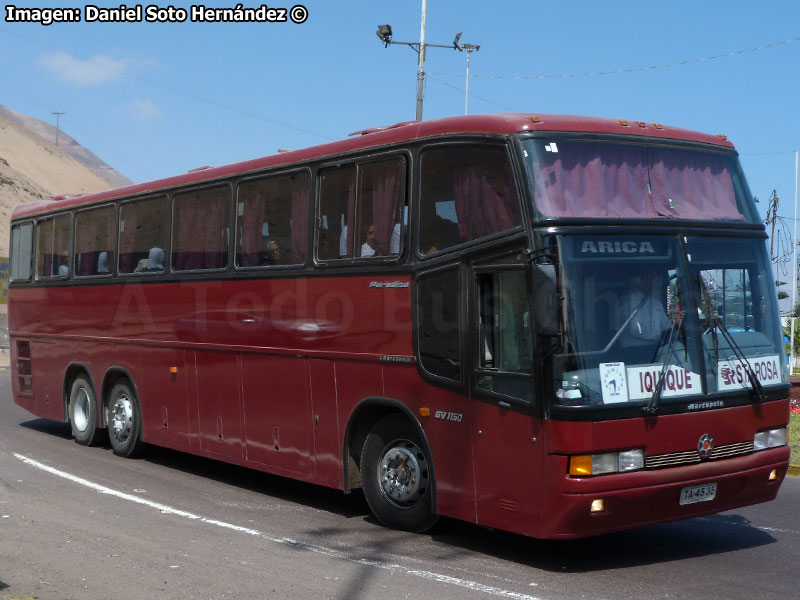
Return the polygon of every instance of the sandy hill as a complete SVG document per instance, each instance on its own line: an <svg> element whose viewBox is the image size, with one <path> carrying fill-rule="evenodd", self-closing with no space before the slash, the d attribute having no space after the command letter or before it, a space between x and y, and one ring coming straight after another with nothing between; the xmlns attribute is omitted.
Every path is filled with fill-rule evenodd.
<svg viewBox="0 0 800 600"><path fill-rule="evenodd" d="M90 152L62 132L59 136L59 147L47 139L55 139L55 128L30 117L0 107L0 255L8 256L9 221L13 208L20 204L43 199L53 195L82 193L101 191L129 183L128 179L114 171ZM71 155L77 152L85 156L102 173L108 176L112 172L119 176L114 183ZM72 147L72 154L66 151Z"/></svg>

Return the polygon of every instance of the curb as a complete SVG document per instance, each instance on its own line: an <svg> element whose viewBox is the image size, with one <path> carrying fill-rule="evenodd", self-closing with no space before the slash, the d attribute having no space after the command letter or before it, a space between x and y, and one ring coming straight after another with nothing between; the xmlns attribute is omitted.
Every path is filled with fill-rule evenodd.
<svg viewBox="0 0 800 600"><path fill-rule="evenodd" d="M789 475L796 476L800 476L800 466L790 465L788 468L787 474Z"/></svg>

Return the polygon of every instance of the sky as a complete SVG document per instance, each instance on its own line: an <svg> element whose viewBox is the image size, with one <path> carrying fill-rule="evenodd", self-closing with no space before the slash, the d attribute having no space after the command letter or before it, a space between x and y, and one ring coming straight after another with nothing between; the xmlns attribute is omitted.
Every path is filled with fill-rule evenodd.
<svg viewBox="0 0 800 600"><path fill-rule="evenodd" d="M41 24L9 22L6 3L0 23L0 104L54 124L57 110L63 130L136 183L161 178L206 165L220 165L344 138L352 131L414 119L416 106L417 53L406 45L383 46L375 33L379 24L391 24L395 41L419 41L422 0L300 0L308 12L305 22L240 23L92 22ZM774 189L790 236L794 218L795 152L800 146L800 3L795 0L751 1L528 1L427 0L426 42L447 45L462 31L461 42L481 45L470 61L469 114L507 112L578 114L654 122L726 136L736 145L762 215ZM446 48L428 48L423 119L464 114L466 53ZM79 8L84 18L86 2L16 2L19 8ZM205 7L233 8L236 2L209 0ZM290 9L296 4L279 0L268 7ZM97 2L93 6L118 8L120 3ZM260 2L243 1L244 8L260 8ZM174 7L189 8L193 4L173 2ZM166 9L169 1L151 4Z"/></svg>

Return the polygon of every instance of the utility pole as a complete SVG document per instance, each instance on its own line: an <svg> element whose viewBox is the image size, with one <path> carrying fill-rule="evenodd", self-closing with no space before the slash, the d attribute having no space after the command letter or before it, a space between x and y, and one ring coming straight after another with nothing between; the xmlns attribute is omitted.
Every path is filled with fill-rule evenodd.
<svg viewBox="0 0 800 600"><path fill-rule="evenodd" d="M773 190L767 214L767 223L771 224L770 247L770 258L773 263L775 262L775 257L773 249L774 247L774 237L775 223L777 219L777 211L779 200L776 190ZM770 217L770 210L771 209L772 214Z"/></svg>
<svg viewBox="0 0 800 600"><path fill-rule="evenodd" d="M53 112L50 114L56 115L57 123L56 142L56 146L60 145L59 144L59 134L60 130L59 121L61 115L65 114L65 111L61 111L59 112Z"/></svg>
<svg viewBox="0 0 800 600"><path fill-rule="evenodd" d="M425 42L426 18L426 14L427 0L422 0L421 28L420 37L420 42L402 42L392 40L392 29L390 25L379 25L376 34L387 49L390 44L406 45L410 47L418 53L417 95L416 96L416 120L421 121L423 112L424 70L424 65L426 54L426 49L430 47L447 48L461 51L471 45L466 44L459 46L459 40L461 33L457 34L453 43L448 45L438 44L430 44ZM469 68L469 52L480 48L476 46L468 51L468 70Z"/></svg>

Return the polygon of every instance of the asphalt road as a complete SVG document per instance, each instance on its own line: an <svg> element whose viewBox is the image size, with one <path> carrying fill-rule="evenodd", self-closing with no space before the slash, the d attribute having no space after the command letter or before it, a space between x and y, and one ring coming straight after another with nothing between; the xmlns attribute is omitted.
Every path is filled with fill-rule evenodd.
<svg viewBox="0 0 800 600"><path fill-rule="evenodd" d="M799 597L796 578L800 565L800 478L788 478L775 502L705 518L571 542L538 541L445 519L424 536L388 530L374 523L360 494L349 495L170 451L154 449L142 460L116 458L107 446L88 448L73 443L67 425L35 418L11 402L9 369L0 369L0 599L282 598L457 599L504 598L527 600L654 598L782 599Z"/></svg>

